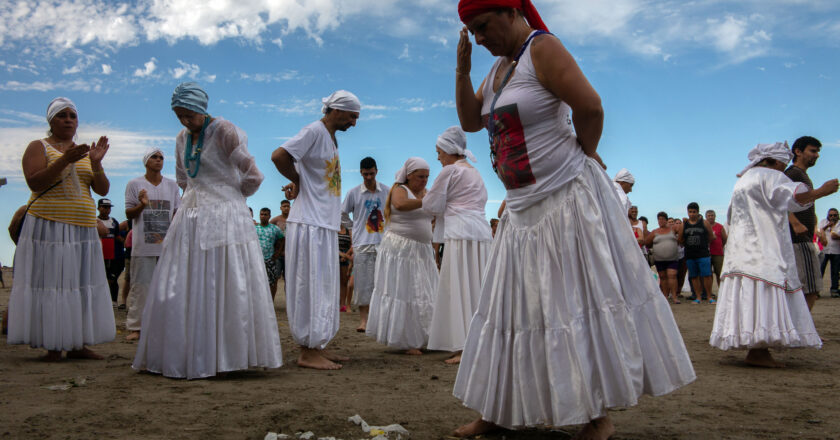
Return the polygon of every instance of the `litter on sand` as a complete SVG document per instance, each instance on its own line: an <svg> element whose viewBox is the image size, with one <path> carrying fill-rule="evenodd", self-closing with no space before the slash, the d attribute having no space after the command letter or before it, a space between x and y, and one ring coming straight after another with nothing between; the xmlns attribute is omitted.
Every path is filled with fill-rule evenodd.
<svg viewBox="0 0 840 440"><path fill-rule="evenodd" d="M361 426L362 430L370 435L375 440L401 440L408 439L410 435L409 431L397 423L385 426L371 426L362 419L360 415L357 414L348 418L348 421Z"/></svg>

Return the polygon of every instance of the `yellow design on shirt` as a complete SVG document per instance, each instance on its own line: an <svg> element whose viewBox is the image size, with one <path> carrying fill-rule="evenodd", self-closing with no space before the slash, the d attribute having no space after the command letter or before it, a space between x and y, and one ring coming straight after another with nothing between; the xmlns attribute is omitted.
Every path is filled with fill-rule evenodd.
<svg viewBox="0 0 840 440"><path fill-rule="evenodd" d="M341 196L341 173L339 159L338 155L335 155L332 160L325 161L326 167L324 178L327 183L328 190L333 196Z"/></svg>

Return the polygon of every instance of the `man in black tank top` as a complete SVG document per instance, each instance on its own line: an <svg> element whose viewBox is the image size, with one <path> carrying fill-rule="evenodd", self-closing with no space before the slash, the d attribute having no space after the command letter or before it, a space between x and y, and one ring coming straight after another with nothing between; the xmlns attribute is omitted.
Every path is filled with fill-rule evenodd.
<svg viewBox="0 0 840 440"><path fill-rule="evenodd" d="M683 219L683 223L678 232L679 242L684 245L686 262L688 269L689 279L696 293L703 292L702 296L692 301L697 304L706 299L711 294L712 276L709 243L716 238L711 226L699 213L699 205L695 202L690 202L687 207L688 218ZM709 299L709 304L715 304L715 299Z"/></svg>

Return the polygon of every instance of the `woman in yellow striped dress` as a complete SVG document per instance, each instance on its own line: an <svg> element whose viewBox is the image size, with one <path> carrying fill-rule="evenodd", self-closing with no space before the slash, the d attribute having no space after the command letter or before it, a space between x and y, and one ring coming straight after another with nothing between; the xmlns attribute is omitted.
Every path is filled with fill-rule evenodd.
<svg viewBox="0 0 840 440"><path fill-rule="evenodd" d="M96 227L96 211L90 189L103 197L108 193L109 183L101 163L109 147L108 140L104 135L96 143L76 145L74 141L79 120L75 106L68 98L55 98L47 108L48 137L31 142L25 151L22 162L24 176L32 194L16 249L14 269L14 283L10 298L8 344L24 344L49 350L43 360L60 361L64 350L69 358L103 359L85 346L114 340L115 322L104 268L102 250Z"/></svg>

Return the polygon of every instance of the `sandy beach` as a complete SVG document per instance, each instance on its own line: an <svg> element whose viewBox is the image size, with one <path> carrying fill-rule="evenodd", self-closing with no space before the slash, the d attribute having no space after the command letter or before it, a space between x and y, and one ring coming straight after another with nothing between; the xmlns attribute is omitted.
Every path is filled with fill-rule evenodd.
<svg viewBox="0 0 840 440"><path fill-rule="evenodd" d="M0 340L0 439L79 439L102 438L125 439L263 439L268 432L289 434L312 431L316 436L350 440L371 438L347 419L356 414L372 425L402 424L414 439L448 439L452 429L475 418L478 414L462 406L451 394L457 368L442 363L450 354L432 351L421 356L408 356L384 347L354 329L358 323L358 313L343 313L340 331L330 348L352 358L342 370L328 372L298 368L294 362L298 353L288 331L284 301L280 294L275 303L286 365L277 370L250 370L208 380L175 380L130 369L137 343L125 342L125 310L115 310L119 333L113 342L91 347L107 359L103 361L65 360L59 363L43 363L36 359L46 352L27 347L7 345L5 335ZM757 369L743 364L744 351L722 352L707 345L715 308L711 305L688 303L671 306L698 375L696 382L664 397L643 397L638 406L610 412L617 430L616 439L831 439L840 437L840 322L840 300L828 297L827 272L824 291L814 310L815 324L824 341L824 348L777 351L773 355L788 366L783 369ZM487 439L566 439L578 431L578 426L500 432L481 437ZM0 308L8 305L11 271L3 271L7 288L0 290Z"/></svg>

